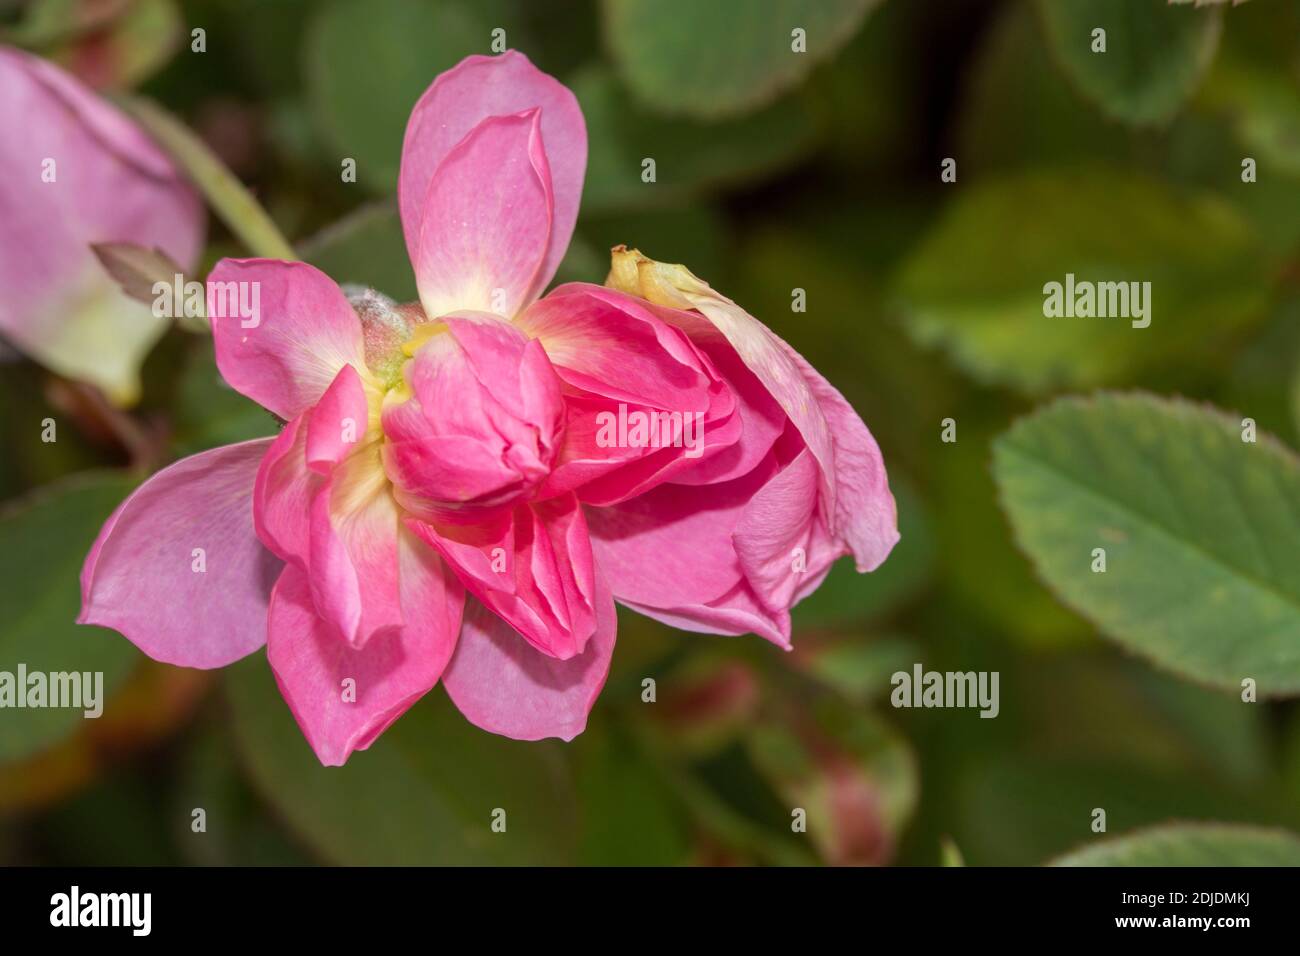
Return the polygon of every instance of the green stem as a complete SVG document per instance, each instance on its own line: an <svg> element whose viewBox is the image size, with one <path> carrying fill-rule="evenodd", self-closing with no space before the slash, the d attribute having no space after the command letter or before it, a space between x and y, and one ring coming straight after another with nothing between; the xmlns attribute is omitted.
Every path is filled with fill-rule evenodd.
<svg viewBox="0 0 1300 956"><path fill-rule="evenodd" d="M190 178L220 218L255 256L287 260L297 260L292 247L256 199L204 143L173 116L151 100L133 97L125 97L118 100L119 105L146 130Z"/></svg>

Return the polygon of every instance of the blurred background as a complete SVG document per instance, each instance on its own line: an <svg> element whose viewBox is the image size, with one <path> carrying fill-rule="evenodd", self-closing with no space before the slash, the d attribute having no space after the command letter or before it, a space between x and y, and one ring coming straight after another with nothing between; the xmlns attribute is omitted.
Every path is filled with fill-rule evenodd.
<svg viewBox="0 0 1300 956"><path fill-rule="evenodd" d="M149 469L200 449L273 433L275 421L219 382L207 338L174 328L147 358L143 400L126 411L10 352L0 366L0 669L103 670L110 698L99 721L68 711L0 711L0 860L10 864L582 863L587 864L1040 864L1091 840L1092 808L1105 807L1112 835L1175 819L1300 826L1300 710L1285 701L1242 706L1237 696L1178 679L1121 649L1057 600L1016 547L990 474L990 441L1053 394L1132 386L1248 410L1260 427L1295 448L1300 362L1300 3L1270 0L1195 9L1154 0L718 0L321 0L12 0L0 3L3 39L61 63L101 91L149 96L183 120L253 192L301 254L341 282L367 283L403 301L416 297L393 200L405 119L425 86L468 53L490 53L494 31L577 92L588 122L590 157L579 228L558 280L603 281L614 243L685 265L775 329L845 393L881 443L898 503L902 542L880 571L859 578L845 561L796 613L793 654L757 639L684 634L622 611L612 673L585 734L571 744L510 742L470 727L437 688L344 769L321 769L280 698L262 653L214 674L155 665L114 633L75 626L78 568L104 517ZM1159 276L1169 293L1149 330L1108 327L1085 339L1041 318L1040 279L1021 281L1015 250L1028 243L1059 258L1055 279L1137 231L1134 278ZM1000 716L983 721L974 710L894 710L888 677L917 661L930 670L1000 671ZM214 216L201 268L246 251ZM1113 18L1104 72L1084 58L1090 20ZM1210 305L1193 335L1160 318ZM40 421L60 421L58 443L41 443ZM791 832L792 807L808 809L808 833ZM505 836L487 827L495 807L510 815ZM791 53L791 28L806 29L807 53ZM1242 157L1258 160L1258 181L1242 182ZM356 159L357 182L341 181L342 159ZM952 417L959 440L941 442L942 420ZM642 159L655 159L656 182L642 182ZM657 701L642 702L644 679L656 680ZM956 159L955 183L940 178L945 158ZM805 290L806 312L791 310L793 289Z"/></svg>

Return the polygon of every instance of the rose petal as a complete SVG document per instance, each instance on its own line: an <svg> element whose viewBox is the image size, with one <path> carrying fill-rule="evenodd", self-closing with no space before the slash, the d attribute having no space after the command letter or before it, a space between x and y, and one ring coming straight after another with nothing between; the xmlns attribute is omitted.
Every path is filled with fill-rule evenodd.
<svg viewBox="0 0 1300 956"><path fill-rule="evenodd" d="M213 330L218 368L230 386L287 421L316 405L344 366L350 364L361 374L366 375L361 323L339 287L323 273L306 263L263 259L222 259L210 273L207 286L208 310Z"/></svg>
<svg viewBox="0 0 1300 956"><path fill-rule="evenodd" d="M449 152L486 118L540 109L541 135L551 179L553 211L545 255L536 277L538 289L544 288L554 274L568 246L577 217L587 157L587 135L582 113L572 92L554 78L536 69L526 56L516 51L507 51L499 56L471 56L437 78L413 108L404 138L398 192L401 217L411 261L418 262L419 239L430 180Z"/></svg>
<svg viewBox="0 0 1300 956"><path fill-rule="evenodd" d="M486 118L446 155L429 181L413 263L421 302L428 317L435 318L460 310L488 312L511 318L535 297L545 279L541 272L548 249L553 205L551 179L541 138L540 113L535 111Z"/></svg>
<svg viewBox="0 0 1300 956"><path fill-rule="evenodd" d="M405 532L399 540L402 605L409 623L400 630L379 636L359 650L340 643L332 627L316 615L306 575L296 567L287 566L276 586L270 605L268 657L281 691L302 730L323 765L342 765L353 751L366 749L379 735L439 680L455 648L464 600L463 589L438 556ZM355 700L345 700L344 680L354 681Z"/></svg>
<svg viewBox="0 0 1300 956"><path fill-rule="evenodd" d="M267 438L218 448L188 457L155 474L129 496L109 518L88 555L81 574L82 608L78 621L117 629L150 657L168 663L205 669L223 666L248 654L265 643L267 599L281 563L259 543L252 524L252 490L259 462L272 442Z"/></svg>
<svg viewBox="0 0 1300 956"><path fill-rule="evenodd" d="M591 544L583 512L575 497L570 494L543 502L532 502L504 511L495 517L462 526L442 523L436 527L409 517L406 524L442 554L472 594L524 636L540 653L564 660L581 654L597 624L594 605L595 575Z"/></svg>
<svg viewBox="0 0 1300 956"><path fill-rule="evenodd" d="M563 661L540 653L498 616L471 598L467 605L461 640L442 681L455 705L472 723L488 731L521 740L536 740L551 737L571 740L585 729L587 717L607 678L616 636L617 618L611 593L597 572L595 600L596 627L582 654Z"/></svg>
<svg viewBox="0 0 1300 956"><path fill-rule="evenodd" d="M377 442L338 464L314 495L310 517L308 570L311 589L318 613L337 628L339 636L354 647L360 647L377 635L402 627L403 619L398 583L398 536L401 512L394 500L380 461Z"/></svg>
<svg viewBox="0 0 1300 956"><path fill-rule="evenodd" d="M844 397L800 355L784 341L780 343L804 376L821 409L830 429L835 453L834 481L837 489L833 526L835 536L844 540L853 552L858 572L872 572L883 562L900 538L897 526L896 504L890 491L882 455L868 428Z"/></svg>

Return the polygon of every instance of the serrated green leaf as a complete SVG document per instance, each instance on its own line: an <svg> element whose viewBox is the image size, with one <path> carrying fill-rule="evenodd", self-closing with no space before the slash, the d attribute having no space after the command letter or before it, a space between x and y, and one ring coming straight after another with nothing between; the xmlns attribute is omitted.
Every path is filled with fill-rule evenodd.
<svg viewBox="0 0 1300 956"><path fill-rule="evenodd" d="M7 507L0 519L0 607L7 609L0 630L0 670L16 675L19 663L29 672L103 672L103 697L101 705L140 659L138 651L124 638L108 630L75 624L80 608L79 573L85 557L105 520L130 491L135 481L121 473L105 472L85 475L50 486L25 501ZM0 763L36 754L74 731L84 718L84 708L6 708L0 721Z"/></svg>
<svg viewBox="0 0 1300 956"><path fill-rule="evenodd" d="M728 3L701 3L696 0L604 0L605 34L624 79L643 101L661 112L710 119L744 113L772 100L799 82L816 64L834 55L856 31L866 14L880 0L738 0ZM804 30L805 51L796 53L794 30Z"/></svg>
<svg viewBox="0 0 1300 956"><path fill-rule="evenodd" d="M1186 823L1154 827L1123 836L1103 840L1094 845L1077 850L1053 861L1054 866L1174 867L1300 866L1300 838L1288 831L1249 826L1209 823Z"/></svg>
<svg viewBox="0 0 1300 956"><path fill-rule="evenodd" d="M1027 173L962 188L938 224L903 265L895 291L908 329L920 344L945 348L959 366L983 383L1007 385L1028 393L1128 383L1155 366L1208 365L1265 310L1270 263L1251 226L1233 207L1215 197L1177 193L1156 181L1103 166L1076 170ZM1071 274L1077 291L1083 283L1150 283L1143 319L1130 299L1127 316L1045 315L1049 282L1065 286Z"/></svg>
<svg viewBox="0 0 1300 956"><path fill-rule="evenodd" d="M1260 696L1300 693L1300 461L1268 436L1244 442L1241 422L1209 408L1138 394L1105 394L1092 399L1063 399L1021 421L994 443L994 474L1016 537L1043 579L1060 598L1125 647L1178 674L1213 686L1240 691L1244 678L1255 679ZM1097 548L1105 549L1105 572L1094 571Z"/></svg>
<svg viewBox="0 0 1300 956"><path fill-rule="evenodd" d="M479 730L462 717L439 688L416 704L366 751L354 753L344 768L321 767L280 695L265 657L258 653L226 671L226 685L237 745L256 787L303 839L328 861L349 865L561 864L572 861L577 841L573 788L560 749L552 744L514 741ZM491 830L496 809L505 810L506 832Z"/></svg>
<svg viewBox="0 0 1300 956"><path fill-rule="evenodd" d="M1110 117L1132 124L1153 124L1169 120L1195 90L1207 71L1218 45L1221 23L1218 11L1173 7L1165 0L1037 0L1050 47L1077 90ZM1104 30L1105 52L1094 52L1094 30Z"/></svg>

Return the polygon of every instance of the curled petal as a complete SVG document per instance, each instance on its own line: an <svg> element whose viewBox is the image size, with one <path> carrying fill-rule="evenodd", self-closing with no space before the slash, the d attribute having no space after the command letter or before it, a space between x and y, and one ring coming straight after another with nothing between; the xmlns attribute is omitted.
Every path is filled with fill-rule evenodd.
<svg viewBox="0 0 1300 956"><path fill-rule="evenodd" d="M628 600L619 600L627 607L655 620L682 630L710 634L728 635L755 634L786 650L790 650L791 621L788 611L774 612L765 605L746 582L741 581L731 591L706 603L698 604L687 604L665 608L644 605Z"/></svg>
<svg viewBox="0 0 1300 956"><path fill-rule="evenodd" d="M688 630L730 634L755 633L785 648L789 642L789 616L786 610L771 608L752 587L736 549L734 534L750 503L780 471L773 455L745 478L696 488L665 484L617 506L587 509L596 562L619 602L653 618ZM803 502L805 516L813 502Z"/></svg>
<svg viewBox="0 0 1300 956"><path fill-rule="evenodd" d="M778 337L757 320L682 267L652 261L634 251L619 250L615 252L608 285L630 294L640 295L657 304L677 310L678 316L696 309L730 345L778 403L802 436L820 467L821 506L828 518L835 513L834 455L829 426L803 374ZM710 332L698 319L688 318L693 336L706 337Z"/></svg>
<svg viewBox="0 0 1300 956"><path fill-rule="evenodd" d="M829 552L821 538L815 538L817 467L806 447L771 480L764 485L746 505L734 530L732 540L746 579L763 604L774 611L787 611L793 605L797 589L807 575L820 573L838 554Z"/></svg>
<svg viewBox="0 0 1300 956"><path fill-rule="evenodd" d="M581 654L597 625L595 605L595 564L584 514L574 495L568 495L542 502L533 502L508 509L493 518L466 525L441 524L436 527L410 517L406 520L412 530L441 553L475 597L519 632L539 652L563 661Z"/></svg>
<svg viewBox="0 0 1300 956"><path fill-rule="evenodd" d="M617 618L611 593L598 572L594 602L596 626L582 653L563 661L540 653L502 619L473 599L468 602L461 639L442 681L453 702L472 723L488 731L521 740L536 740L551 737L571 740L585 729L587 717L606 680L616 636Z"/></svg>
<svg viewBox="0 0 1300 956"><path fill-rule="evenodd" d="M150 657L168 663L205 669L223 666L248 654L266 642L266 603L280 563L260 544L252 528L252 489L258 466L272 439L260 439L203 452L170 465L137 488L109 518L87 557L81 575L82 609L78 621L117 629Z"/></svg>
<svg viewBox="0 0 1300 956"><path fill-rule="evenodd" d="M263 259L222 259L212 271L207 282L208 313L213 329L218 369L233 388L287 421L316 405L344 366L350 364L364 375L365 363L362 330L358 317L338 286L320 271L305 263Z"/></svg>
<svg viewBox="0 0 1300 956"><path fill-rule="evenodd" d="M309 411L289 422L270 446L258 468L253 497L253 513L256 532L264 545L283 560L294 563L305 571L308 564L310 549L310 517L312 502L326 479L319 473L307 467L306 453Z"/></svg>
<svg viewBox="0 0 1300 956"><path fill-rule="evenodd" d="M482 313L459 313L427 327L434 331L404 368L404 391L391 393L383 413L385 467L405 507L417 513L479 511L521 498L549 473L562 423L560 384L540 344L528 339L510 323Z"/></svg>
<svg viewBox="0 0 1300 956"><path fill-rule="evenodd" d="M788 344L782 341L781 345L804 376L830 428L835 454L834 480L837 490L832 526L836 537L845 541L853 553L858 572L874 571L886 558L900 537L897 527L896 505L890 490L882 456L878 446L861 418L839 392Z"/></svg>
<svg viewBox="0 0 1300 956"><path fill-rule="evenodd" d="M726 477L742 457L753 467L763 455L732 454L744 439L745 417L730 386L719 377L712 361L683 332L660 318L658 308L638 298L597 286L570 283L529 307L516 323L543 344L566 389L565 442L555 469L543 490L544 495L576 490L583 503L609 505L643 494L657 484L696 472L703 463L727 453L729 463L711 472ZM761 424L755 423L754 445L762 445Z"/></svg>
<svg viewBox="0 0 1300 956"><path fill-rule="evenodd" d="M534 298L545 280L542 270L550 238L553 201L550 173L541 139L540 112L535 109L527 112L486 118L446 155L430 180L423 204L417 246L412 258L421 302L428 317L435 318L460 310L490 312L511 318Z"/></svg>
<svg viewBox="0 0 1300 956"><path fill-rule="evenodd" d="M310 512L308 569L311 589L319 614L335 626L341 639L358 648L378 634L402 627L403 619L398 584L398 536L401 515L390 491L380 461L378 446L374 444L339 464L315 493Z"/></svg>
<svg viewBox="0 0 1300 956"><path fill-rule="evenodd" d="M616 248L607 285L675 310L695 309L721 334L784 410L801 435L819 468L819 513L828 533L850 545L859 571L872 570L882 562L898 539L895 508L880 452L865 425L839 393L790 346L729 299L714 290L683 267L656 262L635 251ZM683 319L692 337L709 335L696 319ZM690 315L680 310L673 315Z"/></svg>
<svg viewBox="0 0 1300 956"><path fill-rule="evenodd" d="M437 78L414 107L404 137L398 188L399 206L411 262L419 262L419 241L430 181L451 150L485 119L539 109L541 140L550 174L554 211L544 256L536 277L536 288L543 289L555 272L569 244L578 213L587 156L586 127L574 93L552 77L536 69L524 54L509 50L499 56L471 56Z"/></svg>
<svg viewBox="0 0 1300 956"><path fill-rule="evenodd" d="M399 540L401 598L408 624L399 630L380 635L359 650L340 643L333 628L317 615L305 574L296 567L287 565L276 586L270 605L268 656L281 691L301 729L323 765L342 765L353 751L366 749L379 735L439 680L455 648L464 602L464 590L436 554L406 533Z"/></svg>
<svg viewBox="0 0 1300 956"><path fill-rule="evenodd" d="M368 431L369 403L361 377L352 365L345 365L310 414L306 439L306 463L315 471L326 473L350 454L365 440Z"/></svg>

